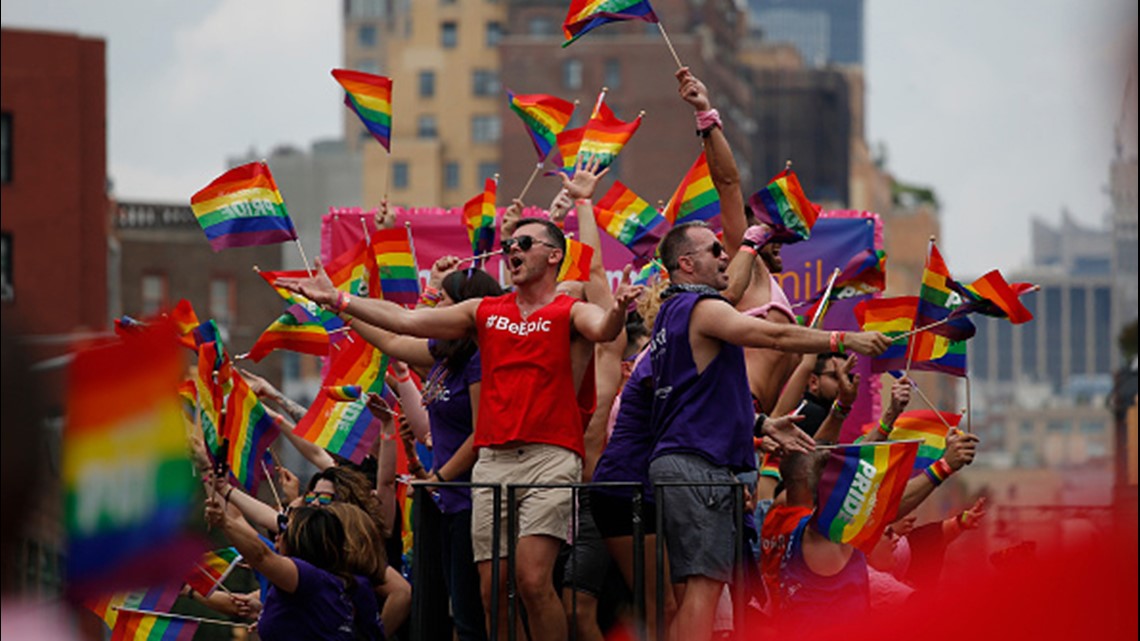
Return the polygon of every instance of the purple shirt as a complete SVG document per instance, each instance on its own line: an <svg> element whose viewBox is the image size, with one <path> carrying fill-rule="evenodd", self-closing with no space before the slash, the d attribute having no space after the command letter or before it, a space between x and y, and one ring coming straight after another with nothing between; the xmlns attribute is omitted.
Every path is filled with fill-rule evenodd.
<svg viewBox="0 0 1140 641"><path fill-rule="evenodd" d="M842 570L831 576L818 575L808 567L803 556L803 545L805 530L813 519L804 517L789 537L784 558L780 565L779 577L781 614L792 621L856 621L869 609L869 583L866 559L862 551L854 549L850 558Z"/></svg>
<svg viewBox="0 0 1140 641"><path fill-rule="evenodd" d="M652 488L648 476L649 454L652 450L654 434L650 416L653 398L651 358L640 359L622 390L618 412L612 433L596 466L592 479L597 482L606 481L641 482L643 486L643 497L646 502L653 502ZM616 488L598 487L593 490L621 496L633 497L632 488Z"/></svg>
<svg viewBox="0 0 1140 641"><path fill-rule="evenodd" d="M354 641L358 629L362 638L375 639L383 638L376 598L367 580L357 576L355 589L350 593L341 578L298 558L289 557L297 567L298 585L291 594L271 584L264 600L264 607L258 623L259 636L265 641L288 640L336 640Z"/></svg>
<svg viewBox="0 0 1140 641"><path fill-rule="evenodd" d="M437 360L428 375L424 390L424 397L430 420L433 450L433 469L438 470L449 460L472 433L474 423L469 386L481 382L481 362L480 355L477 350L469 359L466 365L457 373L450 372L442 362ZM443 513L450 514L472 509L469 488L440 488L438 493L440 509ZM470 482L470 470L447 481ZM435 341L431 340L428 346L434 346Z"/></svg>
<svg viewBox="0 0 1140 641"><path fill-rule="evenodd" d="M714 293L680 291L667 298L660 308L650 344L654 387L652 417L656 441L650 460L669 453L686 453L700 456L713 465L744 471L756 469L752 437L754 420L750 390L748 385L743 348L723 342L717 356L698 374L689 339L690 318L696 303L705 298L724 299Z"/></svg>

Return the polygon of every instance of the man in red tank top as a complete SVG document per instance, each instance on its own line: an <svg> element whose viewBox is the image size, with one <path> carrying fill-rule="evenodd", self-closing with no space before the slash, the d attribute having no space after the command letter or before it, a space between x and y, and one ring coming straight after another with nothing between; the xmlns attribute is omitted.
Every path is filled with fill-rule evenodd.
<svg viewBox="0 0 1140 641"><path fill-rule="evenodd" d="M409 310L388 301L361 298L337 291L322 269L316 277L305 279L278 279L277 284L340 313L396 333L425 338L452 339L475 335L479 343L484 377L476 408L475 444L479 456L471 479L477 483L517 484L579 482L584 437L573 371L582 371L577 355L593 351L575 348L581 342L606 342L614 339L624 327L626 307L640 294L640 286L631 286L628 266L609 309L557 294L556 281L566 244L561 230L545 219L521 219L503 246L514 291L501 297L469 300L445 307ZM529 619L531 638L558 641L567 637L567 620L553 586L552 574L559 547L567 532L572 505L569 490L521 490L516 493L519 538L516 550L517 586ZM491 563L496 554L491 545L493 508L490 490L475 489L473 494L473 545L490 623ZM506 505L502 507L500 559L506 557ZM500 598L500 621L505 610L505 598ZM505 624L498 627L505 638Z"/></svg>

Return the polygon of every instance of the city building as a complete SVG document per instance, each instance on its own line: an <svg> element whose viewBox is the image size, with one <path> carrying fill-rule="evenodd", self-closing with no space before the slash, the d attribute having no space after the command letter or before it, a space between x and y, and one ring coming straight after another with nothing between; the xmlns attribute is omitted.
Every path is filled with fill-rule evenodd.
<svg viewBox="0 0 1140 641"><path fill-rule="evenodd" d="M863 0L747 0L749 31L770 42L790 43L796 48L809 66L819 67L831 64L850 65L862 65L864 57L863 30L864 13Z"/></svg>

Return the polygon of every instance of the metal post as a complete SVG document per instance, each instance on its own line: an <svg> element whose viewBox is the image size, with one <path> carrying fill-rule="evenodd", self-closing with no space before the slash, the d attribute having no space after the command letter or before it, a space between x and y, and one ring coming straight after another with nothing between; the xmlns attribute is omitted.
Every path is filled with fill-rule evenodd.
<svg viewBox="0 0 1140 641"><path fill-rule="evenodd" d="M515 500L516 487L512 485L507 485L507 525L508 529L507 536L508 541L507 562L508 566L507 571L508 626L507 635L508 641L517 641L517 637L516 566L516 549L515 542L517 537L518 517Z"/></svg>
<svg viewBox="0 0 1140 641"><path fill-rule="evenodd" d="M735 539L735 548L734 585L732 591L734 636L739 636L744 629L744 609L747 602L747 588L745 580L744 553L744 483L737 482L731 486L733 497Z"/></svg>
<svg viewBox="0 0 1140 641"><path fill-rule="evenodd" d="M493 496L492 537L491 593L490 598L490 639L498 639L498 627L499 621L498 612L500 605L499 600L500 592L499 587L501 579L500 572L501 557L500 552L502 519L501 515L502 501L502 487L496 484L492 489Z"/></svg>
<svg viewBox="0 0 1140 641"><path fill-rule="evenodd" d="M656 622L656 641L666 641L664 596L665 592L665 582L664 569L665 565L664 546L665 542L663 518L665 503L663 488L655 483L654 492L656 504L656 584L656 592L655 596L656 606L655 618Z"/></svg>
<svg viewBox="0 0 1140 641"><path fill-rule="evenodd" d="M632 506L633 552L633 592L635 619L640 627L639 638L644 638L646 627L645 578L644 548L645 539L642 504L643 500L643 488L639 486L634 489Z"/></svg>

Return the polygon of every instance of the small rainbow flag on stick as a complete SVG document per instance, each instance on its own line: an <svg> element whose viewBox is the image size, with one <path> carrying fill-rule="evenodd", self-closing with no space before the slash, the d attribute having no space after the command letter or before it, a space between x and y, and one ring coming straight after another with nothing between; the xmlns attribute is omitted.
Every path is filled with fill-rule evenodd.
<svg viewBox="0 0 1140 641"><path fill-rule="evenodd" d="M419 277L411 240L411 228L393 228L375 231L371 236L371 247L376 265L378 281L370 287L370 291L380 294L384 300L405 305L415 305L419 297Z"/></svg>
<svg viewBox="0 0 1140 641"><path fill-rule="evenodd" d="M179 592L180 585L171 584L165 587L157 587L144 590L135 590L101 595L85 602L84 606L102 619L109 629L114 629L120 614L120 608L139 609L157 611L169 611L177 599Z"/></svg>
<svg viewBox="0 0 1140 641"><path fill-rule="evenodd" d="M933 410L913 410L902 413L895 421L889 438L896 441L920 440L914 464L912 477L941 458L946 448L946 438L948 434L947 424L957 428L962 418L962 414L947 412L937 412Z"/></svg>
<svg viewBox="0 0 1140 641"><path fill-rule="evenodd" d="M222 449L226 457L226 463L234 480L250 492L255 491L258 482L263 474L258 462L265 451L278 435L278 429L274 421L243 377L234 370L232 374L232 391L227 400L225 422L222 434L224 443Z"/></svg>
<svg viewBox="0 0 1140 641"><path fill-rule="evenodd" d="M966 340L975 334L976 329L972 322L965 315L952 315L952 311L962 303L962 296L956 291L961 289L961 285L951 277L948 268L932 238L928 248L928 254L923 273L918 302L916 323L918 327L926 327L928 332L956 340Z"/></svg>
<svg viewBox="0 0 1140 641"><path fill-rule="evenodd" d="M360 119L369 132L390 153L391 120L392 114L391 100L392 82L390 78L362 72L343 69L334 69L330 72L346 91L344 102Z"/></svg>
<svg viewBox="0 0 1140 641"><path fill-rule="evenodd" d="M1019 283L1009 284L998 270L992 270L969 285L957 286L956 289L966 301L952 311L950 316L955 317L970 313L976 313L999 318L1007 318L1012 324L1020 324L1033 320L1033 314L1020 302L1020 296L1036 289L1034 285L1027 283Z"/></svg>
<svg viewBox="0 0 1140 641"><path fill-rule="evenodd" d="M749 205L757 219L772 226L777 233L776 238L779 242L792 243L809 239L811 231L819 215L820 207L808 200L794 172L790 169L786 169L773 178L771 182L752 196L749 200Z"/></svg>
<svg viewBox="0 0 1140 641"><path fill-rule="evenodd" d="M125 609L119 613L109 641L192 641L197 631L199 622L183 615L165 613L161 615L148 613L160 611L136 611Z"/></svg>
<svg viewBox="0 0 1140 641"><path fill-rule="evenodd" d="M136 338L76 353L69 373L67 419L62 438L61 482L64 499L63 521L68 536L67 573L70 593L80 599L107 590L158 583L182 575L202 551L200 540L186 529L194 512L196 484L187 451L178 390L184 367L172 326L145 332Z"/></svg>
<svg viewBox="0 0 1140 641"><path fill-rule="evenodd" d="M966 376L966 341L956 341L928 332L912 334L904 340L901 336L914 330L914 320L918 304L918 297L908 296L865 300L857 304L854 309L856 319L863 331L878 331L892 338L899 337L880 355L871 359L872 372L877 373L906 369L908 362L908 349L913 351L909 356L911 370L936 371L958 376Z"/></svg>
<svg viewBox="0 0 1140 641"><path fill-rule="evenodd" d="M869 555L888 524L894 520L904 490L909 479L919 445L918 441L892 442L863 445L843 445L831 449L818 486L818 508L815 527L833 542L850 544Z"/></svg>
<svg viewBox="0 0 1140 641"><path fill-rule="evenodd" d="M585 126L581 141L576 154L578 160L595 159L599 161L598 170L610 166L616 157L641 124L642 114L629 123L618 119L604 102L605 91L599 95L593 114Z"/></svg>
<svg viewBox="0 0 1140 641"><path fill-rule="evenodd" d="M547 94L515 94L507 90L509 107L522 119L533 142L540 163L548 156L550 151L557 143L557 135L563 131L571 118L575 107L574 103Z"/></svg>
<svg viewBox="0 0 1140 641"><path fill-rule="evenodd" d="M205 597L210 596L226 579L243 556L235 548L230 547L208 552L199 559L194 568L184 580L194 591Z"/></svg>
<svg viewBox="0 0 1140 641"><path fill-rule="evenodd" d="M254 162L228 170L191 197L191 207L197 221L201 225L212 248L216 252L226 248L279 243L297 239L297 234L285 208L280 192L266 164L262 162Z"/></svg>
<svg viewBox="0 0 1140 641"><path fill-rule="evenodd" d="M690 222L709 220L720 214L720 199L712 181L705 153L702 151L673 194L663 213L665 219L674 225Z"/></svg>
<svg viewBox="0 0 1140 641"><path fill-rule="evenodd" d="M248 353L248 357L257 363L275 349L283 349L320 356L327 355L330 343L329 332L343 327L343 321L334 316L326 324L322 324L322 320L308 311L303 305L293 304L288 307L283 314L264 330Z"/></svg>
<svg viewBox="0 0 1140 641"><path fill-rule="evenodd" d="M578 152L582 142L585 132L585 126L576 128L565 130L556 135L556 142L561 160L561 167L560 171L571 177L576 169ZM557 171L548 172L549 175L557 175Z"/></svg>
<svg viewBox="0 0 1140 641"><path fill-rule="evenodd" d="M495 205L497 189L497 180L489 177L485 182L485 187L483 192L466 202L463 209L463 220L472 247L473 255L477 256L491 251L494 243L496 210Z"/></svg>
<svg viewBox="0 0 1140 641"><path fill-rule="evenodd" d="M566 39L561 46L565 47L572 43L589 31L597 27L611 22L629 20L639 20L656 24L658 20L648 0L572 0L562 28Z"/></svg>
<svg viewBox="0 0 1140 641"><path fill-rule="evenodd" d="M340 385L338 386L327 386L323 388L326 395L333 400L339 402L350 402L361 398L362 393L362 389L360 385Z"/></svg>
<svg viewBox="0 0 1140 641"><path fill-rule="evenodd" d="M637 256L646 256L652 253L661 237L665 218L651 205L618 180L611 187L595 206L594 211L599 225L609 234L628 248Z"/></svg>
<svg viewBox="0 0 1140 641"><path fill-rule="evenodd" d="M591 265L595 250L590 246L570 238L566 238L566 250L557 280L560 282L565 281L588 281L590 277Z"/></svg>

